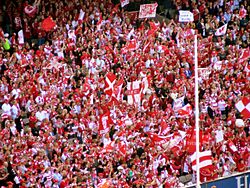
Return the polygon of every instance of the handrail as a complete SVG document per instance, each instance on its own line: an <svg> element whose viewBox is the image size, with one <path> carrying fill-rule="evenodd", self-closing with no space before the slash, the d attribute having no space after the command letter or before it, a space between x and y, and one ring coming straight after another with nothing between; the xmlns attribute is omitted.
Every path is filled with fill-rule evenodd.
<svg viewBox="0 0 250 188"><path fill-rule="evenodd" d="M246 170L248 171L241 172L237 172L229 176L222 177L216 178L218 179L207 181L200 184L203 185L204 185L208 183L215 182L220 180L227 179L232 177L237 176L248 173L250 173L250 170ZM193 185L185 186L185 188L191 188L197 185L195 184L191 184Z"/></svg>

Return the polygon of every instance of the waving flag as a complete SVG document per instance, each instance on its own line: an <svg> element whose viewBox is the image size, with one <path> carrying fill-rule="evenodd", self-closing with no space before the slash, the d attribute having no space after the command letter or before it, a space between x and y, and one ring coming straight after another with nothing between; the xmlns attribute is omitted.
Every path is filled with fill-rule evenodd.
<svg viewBox="0 0 250 188"><path fill-rule="evenodd" d="M106 112L108 113L103 114L100 116L99 125L99 130L100 134L107 134L105 133L109 132L111 125L112 124L114 123L111 117L110 116L110 112Z"/></svg>
<svg viewBox="0 0 250 188"><path fill-rule="evenodd" d="M156 16L156 10L158 6L158 4L156 3L152 4L146 4L140 5L139 16L139 18L151 18Z"/></svg>
<svg viewBox="0 0 250 188"><path fill-rule="evenodd" d="M20 30L18 33L18 44L23 45L24 43L24 35L23 30Z"/></svg>
<svg viewBox="0 0 250 188"><path fill-rule="evenodd" d="M122 8L127 5L129 4L129 0L120 0L121 6Z"/></svg>
<svg viewBox="0 0 250 188"><path fill-rule="evenodd" d="M113 90L114 90L114 86L116 81L116 76L111 72L110 72L106 75L105 82L104 93L110 96L112 96Z"/></svg>
<svg viewBox="0 0 250 188"><path fill-rule="evenodd" d="M188 104L184 106L178 110L178 115L181 116L190 116L192 113L192 106L189 104Z"/></svg>
<svg viewBox="0 0 250 188"><path fill-rule="evenodd" d="M55 28L56 24L52 19L50 16L49 17L45 19L42 21L42 25L41 25L43 30L48 32L49 31L53 30Z"/></svg>
<svg viewBox="0 0 250 188"><path fill-rule="evenodd" d="M222 26L217 29L215 33L215 36L221 36L226 34L227 28L227 24L226 24Z"/></svg>
<svg viewBox="0 0 250 188"><path fill-rule="evenodd" d="M205 151L198 153L200 154L199 157L199 167L201 168L210 167L208 166L212 165L212 155L211 151ZM196 151L191 157L192 168L195 172L196 170Z"/></svg>
<svg viewBox="0 0 250 188"><path fill-rule="evenodd" d="M235 104L235 106L237 109L245 119L246 119L250 118L250 99L246 98L248 97L243 97L242 99Z"/></svg>
<svg viewBox="0 0 250 188"><path fill-rule="evenodd" d="M122 91L123 81L121 78L114 86L113 92L112 93L112 97L117 101L121 101L122 99Z"/></svg>
<svg viewBox="0 0 250 188"><path fill-rule="evenodd" d="M128 91L127 98L128 104L133 105L140 105L141 98L140 85L140 81L135 81L131 82L128 82L127 85L127 93Z"/></svg>

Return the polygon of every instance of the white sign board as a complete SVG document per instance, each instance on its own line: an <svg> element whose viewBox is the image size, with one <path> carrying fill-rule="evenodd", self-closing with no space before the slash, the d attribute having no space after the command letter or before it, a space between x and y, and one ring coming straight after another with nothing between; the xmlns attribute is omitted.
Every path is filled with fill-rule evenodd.
<svg viewBox="0 0 250 188"><path fill-rule="evenodd" d="M188 11L180 10L179 13L179 22L193 22L194 20L194 16L192 12Z"/></svg>

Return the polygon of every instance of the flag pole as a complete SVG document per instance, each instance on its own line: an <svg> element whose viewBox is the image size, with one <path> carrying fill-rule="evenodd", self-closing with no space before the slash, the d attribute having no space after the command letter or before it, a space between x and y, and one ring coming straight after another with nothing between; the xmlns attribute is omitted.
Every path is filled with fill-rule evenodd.
<svg viewBox="0 0 250 188"><path fill-rule="evenodd" d="M199 161L199 157L198 157L200 152L199 151L199 107L198 90L198 68L197 45L197 34L195 34L194 39L194 52L195 70L195 118L196 136L196 188L200 188L200 176Z"/></svg>

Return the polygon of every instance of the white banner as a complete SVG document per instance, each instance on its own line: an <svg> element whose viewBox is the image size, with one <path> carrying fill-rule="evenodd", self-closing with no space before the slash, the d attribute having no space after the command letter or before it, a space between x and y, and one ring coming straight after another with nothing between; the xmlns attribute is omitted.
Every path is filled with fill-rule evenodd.
<svg viewBox="0 0 250 188"><path fill-rule="evenodd" d="M188 11L180 10L179 13L179 22L193 22L194 20L194 16L192 12Z"/></svg>
<svg viewBox="0 0 250 188"><path fill-rule="evenodd" d="M120 0L121 6L122 8L127 5L129 4L129 0Z"/></svg>
<svg viewBox="0 0 250 188"><path fill-rule="evenodd" d="M18 44L22 45L23 43L24 45L24 35L23 30L20 30L18 33Z"/></svg>
<svg viewBox="0 0 250 188"><path fill-rule="evenodd" d="M158 4L156 3L152 4L146 4L140 5L139 18L151 18L156 16L156 11Z"/></svg>

